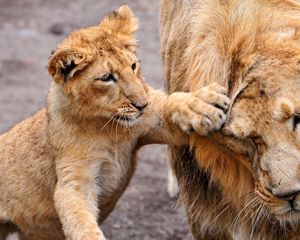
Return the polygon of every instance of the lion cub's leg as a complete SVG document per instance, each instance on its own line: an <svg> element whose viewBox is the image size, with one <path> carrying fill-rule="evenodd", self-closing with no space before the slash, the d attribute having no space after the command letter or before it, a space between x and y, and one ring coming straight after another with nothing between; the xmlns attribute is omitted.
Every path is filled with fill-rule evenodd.
<svg viewBox="0 0 300 240"><path fill-rule="evenodd" d="M181 130L188 132L191 130L195 130L199 134L204 136L215 130L219 130L226 120L226 116L224 112L229 108L230 100L224 95L228 92L225 88L215 83L214 83L202 88L195 92L193 92L194 97L203 101L202 103L192 98L188 100L182 102L181 106L178 107L178 110L175 115L172 116L174 122L181 126ZM168 180L167 189L168 193L171 198L175 197L178 194L179 190L177 179L171 167L171 164L168 164ZM194 116L195 112L205 117L199 119L199 116ZM168 161L172 161L172 157L170 153L169 156ZM187 107L194 111L187 111ZM180 95L185 93L177 93Z"/></svg>
<svg viewBox="0 0 300 240"><path fill-rule="evenodd" d="M34 240L31 238L26 238L25 236L16 225L9 223L3 223L1 224L0 225L0 240L7 240L9 236L9 235L13 234L17 234L18 240ZM37 239L41 240L43 239L39 238Z"/></svg>
<svg viewBox="0 0 300 240"><path fill-rule="evenodd" d="M55 240L65 240L64 234L63 236L60 232L53 231L51 232L47 231L49 230L45 231L41 230L39 231L34 233L30 233L26 235L22 233L19 233L18 236L18 240Z"/></svg>
<svg viewBox="0 0 300 240"><path fill-rule="evenodd" d="M226 96L227 90L223 87L218 84L214 83L195 91L191 93L177 92L170 95L169 96L168 104L166 106L166 116L171 118L173 123L174 123L180 127L182 131L189 133L192 131L196 131L199 135L206 136L213 131L220 130L226 119L226 115L225 112L228 108L230 104L230 99Z"/></svg>
<svg viewBox="0 0 300 240"><path fill-rule="evenodd" d="M80 147L72 151L74 155L62 158L56 161L56 169L58 180L54 195L55 205L60 219L63 226L64 233L67 240L105 240L104 234L102 232L97 223L98 208L97 199L99 190L97 186L97 175L99 168L99 160L90 160L85 156L80 157L80 154L76 154L76 150L80 151Z"/></svg>
<svg viewBox="0 0 300 240"><path fill-rule="evenodd" d="M9 223L1 223L0 226L0 240L6 240L8 236L12 233L14 233L18 231L18 229L13 225Z"/></svg>
<svg viewBox="0 0 300 240"><path fill-rule="evenodd" d="M19 240L65 240L65 237L62 231L61 224L59 220L56 221L49 224L45 224L41 226L35 225L22 226L22 231L18 233Z"/></svg>

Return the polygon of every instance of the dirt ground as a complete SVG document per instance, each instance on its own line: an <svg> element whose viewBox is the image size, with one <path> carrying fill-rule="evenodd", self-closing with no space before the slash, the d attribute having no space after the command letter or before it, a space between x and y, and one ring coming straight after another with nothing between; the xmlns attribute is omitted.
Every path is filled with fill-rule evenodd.
<svg viewBox="0 0 300 240"><path fill-rule="evenodd" d="M0 0L0 113L0 133L6 131L17 122L31 115L44 105L50 80L46 70L47 60L51 51L66 34L79 27L97 24L104 14L113 10L123 3L127 3L135 11L141 22L138 37L140 44L139 56L142 60L146 81L156 88L163 88L162 66L160 61L158 28L159 4L158 0L154 1L144 0L71 0ZM129 187L112 214L102 227L108 239L121 240L168 240L191 239L184 214L179 212L175 202L168 197L166 191L166 148L161 146L149 146L140 151L138 169Z"/></svg>

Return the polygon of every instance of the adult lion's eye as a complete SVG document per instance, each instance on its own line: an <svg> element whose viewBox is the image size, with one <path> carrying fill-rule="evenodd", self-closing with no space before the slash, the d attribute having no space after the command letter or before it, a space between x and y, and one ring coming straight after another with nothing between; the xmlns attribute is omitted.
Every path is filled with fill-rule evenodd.
<svg viewBox="0 0 300 240"><path fill-rule="evenodd" d="M94 79L96 80L100 80L104 82L116 81L115 77L111 74L106 74L101 77Z"/></svg>
<svg viewBox="0 0 300 240"><path fill-rule="evenodd" d="M300 122L300 116L296 115L295 115L293 119L293 130L296 130L297 126Z"/></svg>
<svg viewBox="0 0 300 240"><path fill-rule="evenodd" d="M131 67L134 72L136 68L136 63L133 63Z"/></svg>

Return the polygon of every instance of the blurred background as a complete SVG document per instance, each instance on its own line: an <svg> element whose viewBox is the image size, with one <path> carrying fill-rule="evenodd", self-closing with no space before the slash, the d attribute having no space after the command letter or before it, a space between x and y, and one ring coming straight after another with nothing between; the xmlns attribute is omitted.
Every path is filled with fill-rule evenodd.
<svg viewBox="0 0 300 240"><path fill-rule="evenodd" d="M140 48L138 55L142 61L143 70L146 81L151 85L157 88L163 88L163 76L159 48L159 1L139 0L39 0L0 0L0 134L11 128L16 123L34 113L45 105L48 88L51 80L47 73L46 65L52 49L70 32L81 27L97 24L104 15L114 10L124 3L129 5L140 19L140 29L138 33ZM184 215L176 206L176 202L169 198L166 191L166 148L162 146L149 146L142 149L139 154L139 164L135 175L129 187L112 213L102 227L108 239L117 240L172 240L191 239Z"/></svg>

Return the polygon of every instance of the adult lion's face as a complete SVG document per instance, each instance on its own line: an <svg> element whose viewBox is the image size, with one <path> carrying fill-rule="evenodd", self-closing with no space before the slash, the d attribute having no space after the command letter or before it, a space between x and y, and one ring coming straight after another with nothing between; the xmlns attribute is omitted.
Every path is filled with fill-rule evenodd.
<svg viewBox="0 0 300 240"><path fill-rule="evenodd" d="M263 60L259 62L255 63L255 67L251 69L243 81L248 81L249 85L239 94L233 105L226 128L226 131L241 139L247 138L251 138L257 147L257 158L252 162L253 170L253 175L255 182L255 192L261 201L278 219L291 221L300 219L300 51L299 51L282 60L282 58Z"/></svg>

